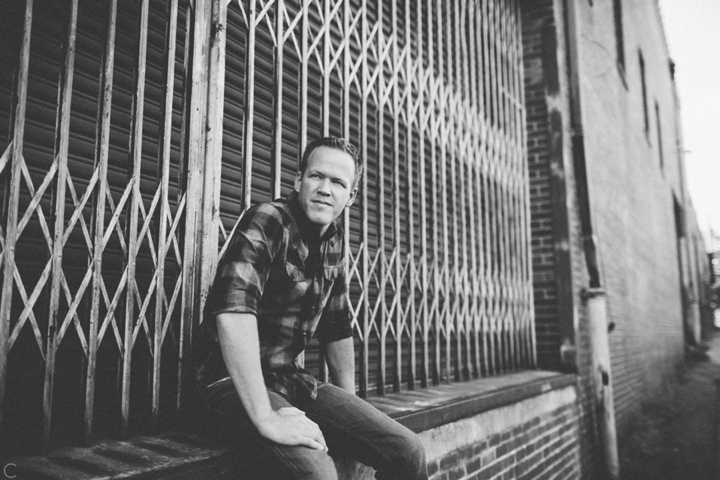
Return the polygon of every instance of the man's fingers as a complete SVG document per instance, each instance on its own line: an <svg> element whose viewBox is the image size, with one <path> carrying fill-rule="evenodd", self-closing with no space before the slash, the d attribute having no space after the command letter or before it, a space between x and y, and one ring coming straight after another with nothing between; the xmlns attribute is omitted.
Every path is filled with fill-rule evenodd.
<svg viewBox="0 0 720 480"><path fill-rule="evenodd" d="M327 451L327 447L324 445L314 440L310 439L309 438L305 444L305 445L316 450Z"/></svg>
<svg viewBox="0 0 720 480"><path fill-rule="evenodd" d="M270 429L263 429L260 434L270 440L281 444L290 445L302 445L314 449L327 451L328 448L320 428L316 423L306 417L302 411L292 407L286 407L277 410L275 419L267 425Z"/></svg>
<svg viewBox="0 0 720 480"><path fill-rule="evenodd" d="M279 415L306 415L304 414L306 413L301 410L294 407L285 407L281 408L277 411Z"/></svg>
<svg viewBox="0 0 720 480"><path fill-rule="evenodd" d="M315 444L319 445L321 450L327 450L327 445L321 430L317 424L309 419L305 419L306 421L305 423L309 430L307 434L308 438Z"/></svg>

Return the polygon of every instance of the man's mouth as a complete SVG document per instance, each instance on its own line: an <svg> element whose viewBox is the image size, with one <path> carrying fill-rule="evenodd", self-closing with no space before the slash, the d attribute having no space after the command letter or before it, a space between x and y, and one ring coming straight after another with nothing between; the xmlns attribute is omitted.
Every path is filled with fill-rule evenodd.
<svg viewBox="0 0 720 480"><path fill-rule="evenodd" d="M320 200L313 200L313 204L314 203L322 205L329 206L331 207L332 205L331 203Z"/></svg>

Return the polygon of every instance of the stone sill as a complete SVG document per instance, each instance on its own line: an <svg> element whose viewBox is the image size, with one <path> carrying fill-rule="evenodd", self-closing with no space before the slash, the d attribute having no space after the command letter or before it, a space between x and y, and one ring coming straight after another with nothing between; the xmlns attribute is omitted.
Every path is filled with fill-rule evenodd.
<svg viewBox="0 0 720 480"><path fill-rule="evenodd" d="M138 437L125 441L104 441L88 448L68 448L56 450L45 456L27 457L13 460L10 473L16 474L18 479L25 478L53 480L71 478L79 480L121 479L158 479L231 478L242 473L247 467L235 452L192 434L171 432L152 436ZM465 382L433 386L429 388L370 397L369 402L415 432L420 432L453 422L575 384L575 375L541 371L527 371Z"/></svg>
<svg viewBox="0 0 720 480"><path fill-rule="evenodd" d="M526 371L494 377L481 378L475 380L434 386L427 388L369 397L367 401L416 433L453 422L548 392L575 384L576 375L544 371Z"/></svg>

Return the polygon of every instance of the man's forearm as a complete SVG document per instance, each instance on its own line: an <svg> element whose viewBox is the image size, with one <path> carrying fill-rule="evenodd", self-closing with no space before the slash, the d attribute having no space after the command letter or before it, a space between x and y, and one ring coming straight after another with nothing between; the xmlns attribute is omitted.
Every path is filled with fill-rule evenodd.
<svg viewBox="0 0 720 480"><path fill-rule="evenodd" d="M280 408L277 412L273 411L264 382L260 361L260 348L256 316L250 314L225 313L217 316L218 335L221 349L226 366L244 408L260 435L274 442L289 445L304 445L314 449L327 450L327 446L318 425L306 418L301 411L293 407Z"/></svg>
<svg viewBox="0 0 720 480"><path fill-rule="evenodd" d="M355 394L355 363L353 337L348 338L326 344L325 349L326 359L333 383L339 387L351 393Z"/></svg>
<svg viewBox="0 0 720 480"><path fill-rule="evenodd" d="M251 314L225 313L217 316L218 333L221 349L226 366L243 405L250 418L257 426L263 417L270 415L272 411L261 371L257 322L256 317Z"/></svg>

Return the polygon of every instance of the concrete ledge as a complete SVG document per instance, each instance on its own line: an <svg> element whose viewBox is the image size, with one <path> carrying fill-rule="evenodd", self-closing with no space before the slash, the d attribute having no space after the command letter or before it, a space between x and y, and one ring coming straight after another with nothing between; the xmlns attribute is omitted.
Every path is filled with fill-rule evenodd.
<svg viewBox="0 0 720 480"><path fill-rule="evenodd" d="M200 478L221 479L238 470L237 456L228 450L193 434L172 432L151 436L135 437L127 441L107 440L88 448L79 447L58 449L45 456L22 457L5 463L5 473L8 478L42 480L62 480L159 479L188 480Z"/></svg>
<svg viewBox="0 0 720 480"><path fill-rule="evenodd" d="M25 457L11 462L10 471L18 479L108 479L156 479L233 478L245 472L248 467L235 451L208 441L194 434L182 433L167 433L158 435L137 437L126 441L103 441L92 447L59 449L45 456ZM435 386L431 388L372 397L367 400L379 409L418 433L448 425L479 414L522 402L575 384L576 377L572 375L540 371L529 371L459 383ZM369 468L340 458L337 462L342 479L358 478L372 476Z"/></svg>
<svg viewBox="0 0 720 480"><path fill-rule="evenodd" d="M415 432L420 432L510 404L516 403L552 390L563 388L575 384L575 375L543 371L527 371L495 377L483 378L466 382L435 386L430 388L372 397L368 398L368 402Z"/></svg>

